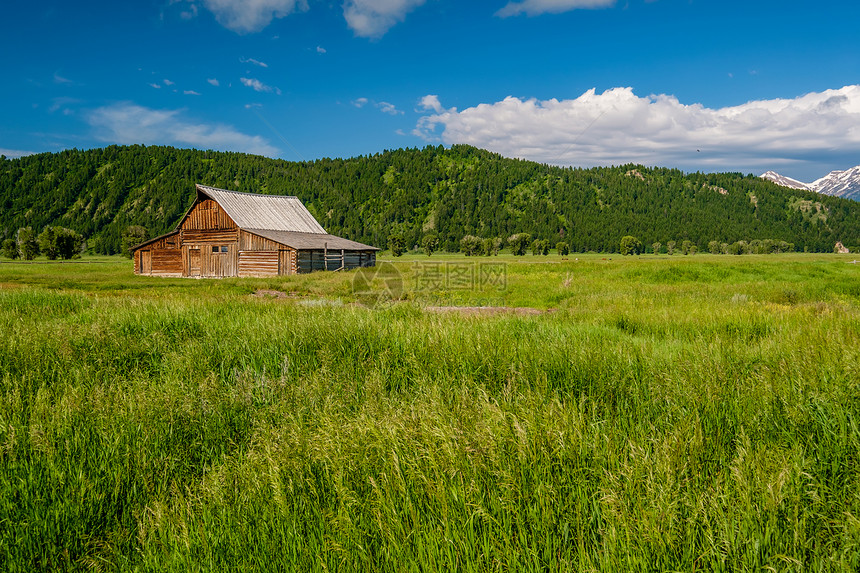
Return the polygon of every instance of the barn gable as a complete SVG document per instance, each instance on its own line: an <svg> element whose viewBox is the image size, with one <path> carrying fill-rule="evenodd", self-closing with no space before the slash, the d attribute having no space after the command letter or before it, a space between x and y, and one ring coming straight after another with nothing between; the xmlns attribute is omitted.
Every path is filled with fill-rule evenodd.
<svg viewBox="0 0 860 573"><path fill-rule="evenodd" d="M135 273L140 274L195 277L260 276L284 275L321 270L340 270L374 265L377 248L328 234L297 197L260 195L219 189L197 184L197 198L172 232L134 247Z"/></svg>

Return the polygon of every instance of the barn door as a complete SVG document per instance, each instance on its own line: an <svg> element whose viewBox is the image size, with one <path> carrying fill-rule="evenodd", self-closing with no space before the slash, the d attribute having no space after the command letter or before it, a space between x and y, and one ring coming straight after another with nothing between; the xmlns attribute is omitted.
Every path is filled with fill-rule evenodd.
<svg viewBox="0 0 860 573"><path fill-rule="evenodd" d="M293 273L292 267L293 255L293 251L284 249L279 250L279 255L278 259L279 263L278 274L281 275L288 275Z"/></svg>
<svg viewBox="0 0 860 573"><path fill-rule="evenodd" d="M152 254L150 250L145 250L141 251L140 258L140 262L141 268L140 270L141 274L152 274Z"/></svg>
<svg viewBox="0 0 860 573"><path fill-rule="evenodd" d="M193 248L189 250L189 276L201 276L201 253L199 248Z"/></svg>

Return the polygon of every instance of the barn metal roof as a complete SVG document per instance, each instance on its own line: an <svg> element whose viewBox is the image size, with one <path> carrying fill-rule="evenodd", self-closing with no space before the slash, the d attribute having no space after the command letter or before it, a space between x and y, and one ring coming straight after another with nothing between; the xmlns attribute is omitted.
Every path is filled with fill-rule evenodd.
<svg viewBox="0 0 860 573"><path fill-rule="evenodd" d="M295 232L330 236L296 196L278 196L236 192L197 184L198 191L216 201L239 228L248 230L261 229L272 231Z"/></svg>
<svg viewBox="0 0 860 573"><path fill-rule="evenodd" d="M378 248L328 234L298 232L248 228L244 230L287 246L297 250L347 250L370 251L378 251Z"/></svg>

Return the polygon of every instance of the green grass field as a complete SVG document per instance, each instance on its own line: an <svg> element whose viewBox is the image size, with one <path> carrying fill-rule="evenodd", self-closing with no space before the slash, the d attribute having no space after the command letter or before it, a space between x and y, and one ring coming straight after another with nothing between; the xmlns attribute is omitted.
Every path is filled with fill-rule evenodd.
<svg viewBox="0 0 860 573"><path fill-rule="evenodd" d="M377 277L351 272L262 279L195 280L135 277L129 261L108 257L71 264L0 264L0 571L64 570L183 571L859 571L860 559L860 269L852 255L794 255L762 256L656 256L582 255L514 258L406 257ZM379 297L354 292L359 278ZM519 312L471 307L522 307Z"/></svg>

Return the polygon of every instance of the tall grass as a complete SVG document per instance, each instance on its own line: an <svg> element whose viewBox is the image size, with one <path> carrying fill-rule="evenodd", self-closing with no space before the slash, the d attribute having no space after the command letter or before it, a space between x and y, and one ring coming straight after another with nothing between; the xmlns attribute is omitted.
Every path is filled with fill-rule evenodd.
<svg viewBox="0 0 860 573"><path fill-rule="evenodd" d="M123 267L59 270L56 289L45 275L16 274L10 264L0 270L0 519L0 570L247 570L430 571L578 570L591 571L855 571L860 569L860 314L856 270L835 257L779 258L580 261L548 266L511 262L504 298L509 303L557 310L541 315L466 316L425 312L419 303L428 293L407 293L406 301L374 310L349 305L348 275L214 281L164 281L123 276ZM307 295L304 299L270 300L249 296L259 286ZM485 293L440 292L432 299L467 303ZM342 300L341 306L302 305L307 296Z"/></svg>

